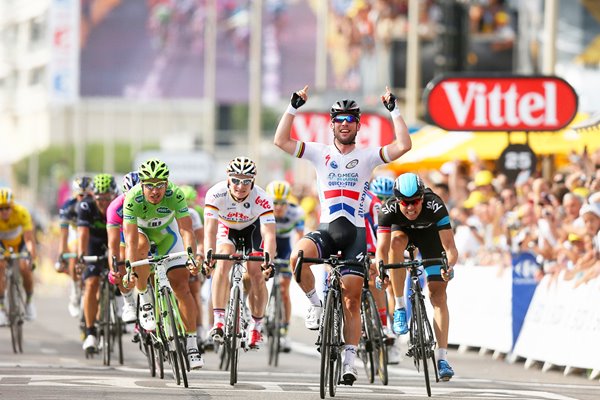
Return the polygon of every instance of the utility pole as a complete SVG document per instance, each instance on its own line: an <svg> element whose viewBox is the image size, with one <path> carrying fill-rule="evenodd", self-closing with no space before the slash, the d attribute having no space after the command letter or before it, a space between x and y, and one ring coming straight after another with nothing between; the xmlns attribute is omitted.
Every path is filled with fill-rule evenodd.
<svg viewBox="0 0 600 400"><path fill-rule="evenodd" d="M249 129L249 142L251 158L260 166L260 156L262 99L262 20L263 0L255 0L251 2L250 27L251 32L250 36L249 91L249 119L248 123Z"/></svg>

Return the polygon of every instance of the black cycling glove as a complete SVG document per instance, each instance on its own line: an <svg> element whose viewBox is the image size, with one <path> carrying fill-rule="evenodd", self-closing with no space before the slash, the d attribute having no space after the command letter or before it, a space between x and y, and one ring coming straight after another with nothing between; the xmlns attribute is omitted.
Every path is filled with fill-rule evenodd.
<svg viewBox="0 0 600 400"><path fill-rule="evenodd" d="M293 108L297 109L303 105L304 105L306 101L300 96L295 92L294 92L291 98L291 104Z"/></svg>
<svg viewBox="0 0 600 400"><path fill-rule="evenodd" d="M391 112L395 109L396 103L396 97L394 94L390 93L389 103L384 100L383 101L384 106L388 109L389 112Z"/></svg>

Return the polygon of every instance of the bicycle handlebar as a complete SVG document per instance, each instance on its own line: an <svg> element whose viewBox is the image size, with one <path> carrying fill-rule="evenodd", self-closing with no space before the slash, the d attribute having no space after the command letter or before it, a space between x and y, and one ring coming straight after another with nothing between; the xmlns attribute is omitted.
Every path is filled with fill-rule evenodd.
<svg viewBox="0 0 600 400"><path fill-rule="evenodd" d="M11 253L7 251L1 254L0 255L0 260L4 260L8 259L12 260L21 259L30 259L31 257L29 253L27 252Z"/></svg>
<svg viewBox="0 0 600 400"><path fill-rule="evenodd" d="M212 249L209 249L206 254L206 261L209 265L213 260L240 261L263 262L269 264L270 260L270 256L268 252L264 252L264 256L252 256L241 254L222 254L214 253Z"/></svg>
<svg viewBox="0 0 600 400"><path fill-rule="evenodd" d="M75 253L64 253L59 256L60 260L76 259L80 262L85 263L91 263L106 260L107 256L103 255L97 256L99 255L91 256L79 256Z"/></svg>
<svg viewBox="0 0 600 400"><path fill-rule="evenodd" d="M195 266L196 264L193 255L192 249L188 247L187 251L176 252L163 255L152 255L147 258L140 260L132 262L128 260L125 261L125 265L127 273L123 278L122 282L124 287L127 288L129 284L131 278L132 270L137 267L145 266L158 263L163 262L182 257L186 257L186 261L191 261ZM132 273L136 276L135 272Z"/></svg>
<svg viewBox="0 0 600 400"><path fill-rule="evenodd" d="M381 259L378 266L379 270L379 278L383 281L385 274L385 270L390 269L398 269L403 268L410 269L417 268L421 266L426 266L431 265L442 264L442 269L447 269L448 265L447 258L445 252L442 252L443 257L435 258L430 258L415 260L410 260L399 263L384 264Z"/></svg>

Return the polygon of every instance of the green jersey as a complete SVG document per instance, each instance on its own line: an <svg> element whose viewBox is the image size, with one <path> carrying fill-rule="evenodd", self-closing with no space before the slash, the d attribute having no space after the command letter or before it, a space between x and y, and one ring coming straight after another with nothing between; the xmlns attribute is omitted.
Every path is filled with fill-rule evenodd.
<svg viewBox="0 0 600 400"><path fill-rule="evenodd" d="M145 199L141 184L134 186L127 194L124 201L123 212L123 222L127 224L137 224L140 229L149 235L153 236L160 233L167 234L166 230L175 218L181 218L189 215L188 207L182 191L174 183L169 182L164 196L159 204L152 204Z"/></svg>

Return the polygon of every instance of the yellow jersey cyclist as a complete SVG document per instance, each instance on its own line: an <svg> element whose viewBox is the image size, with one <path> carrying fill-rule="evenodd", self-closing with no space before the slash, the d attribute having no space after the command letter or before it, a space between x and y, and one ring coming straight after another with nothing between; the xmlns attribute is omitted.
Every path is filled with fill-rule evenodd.
<svg viewBox="0 0 600 400"><path fill-rule="evenodd" d="M36 311L32 299L34 287L33 272L33 260L37 258L37 253L32 221L29 211L23 206L14 202L13 193L11 189L6 186L0 189L0 246L3 251L11 248L15 252L27 251L31 255L30 260L22 259L19 260L19 266L23 280L26 296L26 303L25 318L32 321L36 316ZM0 261L0 326L4 326L8 324L8 320L4 306L4 297L6 284L5 273L7 264L5 260Z"/></svg>
<svg viewBox="0 0 600 400"><path fill-rule="evenodd" d="M274 212L276 223L276 240L277 254L275 258L289 260L291 253L292 247L304 234L304 210L299 206L290 202L291 188L288 182L284 181L273 181L266 186L267 193L273 197ZM291 267L288 262L284 264L275 264L279 270L280 278L281 297L284 304L284 319L282 327L281 346L283 352L290 352L290 343L287 335L291 314L291 305L289 289L292 275Z"/></svg>
<svg viewBox="0 0 600 400"><path fill-rule="evenodd" d="M190 247L195 255L197 246L192 227L192 223L184 195L180 188L169 181L169 168L163 161L154 158L146 161L138 169L140 184L132 188L125 197L123 212L124 232L126 247L126 258L131 261L135 261L147 258L151 242L155 243L158 255L184 251ZM167 277L175 295L187 335L186 350L190 368L195 369L203 367L204 363L198 348L196 330L197 311L195 301L190 291L189 282L190 273L196 275L199 271L198 267L176 258L167 263ZM156 329L152 294L148 289L149 265L136 268L137 279L135 284L139 294L139 319L141 327L148 331Z"/></svg>
<svg viewBox="0 0 600 400"><path fill-rule="evenodd" d="M78 235L77 254L87 256L105 256L108 245L106 224L107 218L107 209L117 192L117 185L112 174L97 174L93 180L93 196L87 196L77 204L77 231ZM85 339L83 345L83 351L97 351L97 339L96 318L98 313L99 301L100 277L102 270L108 267L107 259L92 263L78 265L78 269L83 271L82 279L84 283L83 304L83 313L85 321Z"/></svg>

